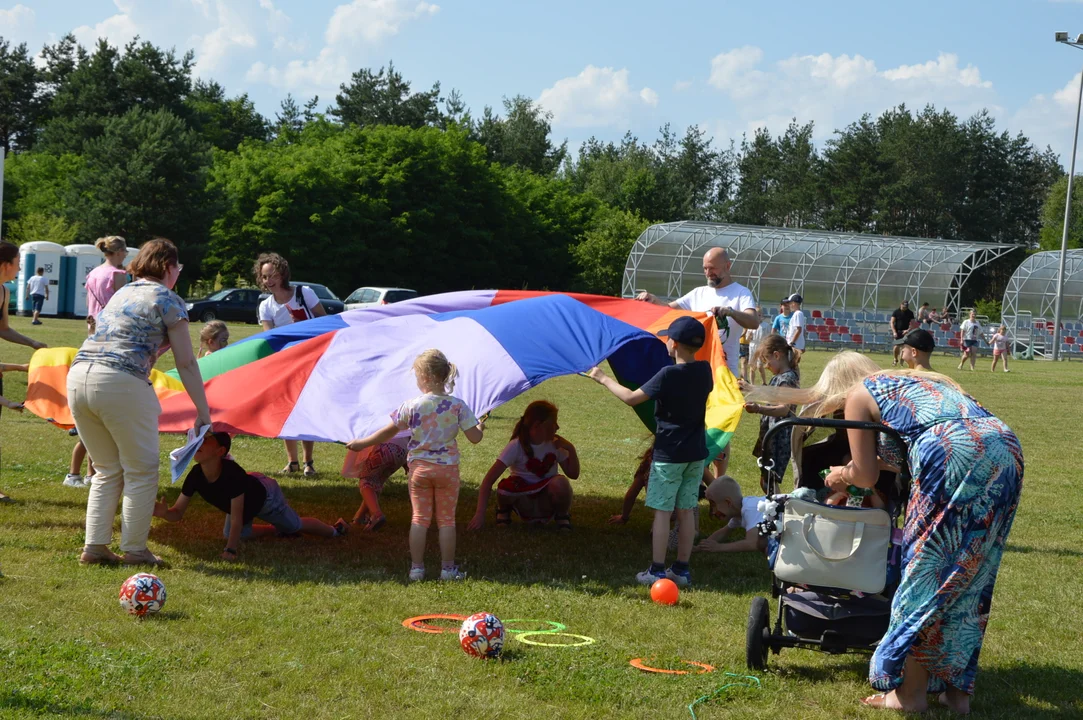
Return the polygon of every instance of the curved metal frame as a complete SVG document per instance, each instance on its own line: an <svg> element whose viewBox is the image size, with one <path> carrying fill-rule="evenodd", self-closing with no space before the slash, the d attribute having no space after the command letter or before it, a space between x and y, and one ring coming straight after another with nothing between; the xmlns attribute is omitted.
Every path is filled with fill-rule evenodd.
<svg viewBox="0 0 1083 720"><path fill-rule="evenodd" d="M799 257L784 263L794 271L783 274L789 278L789 292L799 292L807 297L811 288L817 288L829 303L813 303L809 306L843 310L885 311L895 307L898 297L883 305L880 289L886 279L894 279L903 296L915 304L924 299L957 313L960 309L960 292L973 271L1018 248L1014 245L867 235L812 230L684 221L650 226L635 242L626 263L622 292L625 297L631 297L637 289L647 289L671 299L684 295L684 276L696 276L698 286L701 276L689 268L698 251L708 244L726 248L735 263L748 263L734 278L749 287L755 297L761 298L761 279L769 266L777 266L781 254L804 244ZM645 257L658 257L662 267L651 271L655 278L645 278L639 273ZM810 278L810 272L821 264L834 270L834 280ZM934 272L941 280L933 296L926 285ZM679 245L676 253L650 252L659 245ZM855 287L854 275L860 271L868 273ZM658 273L667 273L664 283Z"/></svg>
<svg viewBox="0 0 1083 720"><path fill-rule="evenodd" d="M1043 251L1030 256L1015 271L1009 281L1002 300L1002 318L1009 331L1009 335L1019 341L1025 334L1029 339L1033 320L1043 321L1054 316L1055 310L1060 251ZM1083 322L1083 249L1074 249L1067 252L1064 279L1065 295L1062 310L1062 322ZM1036 353L1046 355L1044 331L1039 333Z"/></svg>

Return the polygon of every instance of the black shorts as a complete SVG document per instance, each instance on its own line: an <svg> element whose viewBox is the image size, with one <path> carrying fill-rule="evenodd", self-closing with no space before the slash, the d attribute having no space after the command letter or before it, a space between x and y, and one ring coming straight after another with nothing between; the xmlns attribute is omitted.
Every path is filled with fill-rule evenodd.
<svg viewBox="0 0 1083 720"><path fill-rule="evenodd" d="M745 344L739 344L739 358L749 358L749 345Z"/></svg>

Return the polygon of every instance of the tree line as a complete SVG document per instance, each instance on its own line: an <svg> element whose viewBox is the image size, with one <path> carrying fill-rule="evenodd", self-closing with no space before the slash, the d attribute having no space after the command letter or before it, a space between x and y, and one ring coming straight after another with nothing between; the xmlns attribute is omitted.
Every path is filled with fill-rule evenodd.
<svg viewBox="0 0 1083 720"><path fill-rule="evenodd" d="M357 70L329 103L286 97L274 118L263 117L246 94L230 97L217 81L193 78L193 57L137 40L117 48L102 40L88 50L69 36L43 48L38 65L28 48L0 38L0 142L9 154L5 182L4 233L12 241L88 242L103 234L122 234L133 246L157 234L177 241L188 281L219 277L228 284L245 275L255 254L271 248L288 256L296 276L326 283L341 294L363 284L404 285L428 292L475 287L523 287L616 293L632 242L651 223L686 219L1006 243L1028 248L1051 243L1056 183L1065 175L1051 149L1040 150L1023 135L999 131L987 112L962 120L945 110L896 107L875 118L867 115L834 133L821 150L813 144L813 124L795 121L777 138L766 130L721 145L695 125L681 133L666 124L650 144L628 133L620 142L585 141L574 153L553 138L550 114L528 97L516 95L474 117L457 90L415 89L394 67ZM994 298L1003 282L993 271L971 290ZM1077 247L1083 224L1073 231Z"/></svg>

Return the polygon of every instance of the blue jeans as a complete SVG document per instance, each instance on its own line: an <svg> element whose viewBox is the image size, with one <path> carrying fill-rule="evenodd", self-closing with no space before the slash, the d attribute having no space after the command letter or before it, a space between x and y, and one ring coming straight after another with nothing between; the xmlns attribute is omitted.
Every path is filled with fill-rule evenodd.
<svg viewBox="0 0 1083 720"><path fill-rule="evenodd" d="M40 294L31 294L32 310L36 312L40 312L43 308L47 296Z"/></svg>
<svg viewBox="0 0 1083 720"><path fill-rule="evenodd" d="M282 534L288 535L300 532L302 524L300 517L287 503L281 488L275 480L257 473L250 474L260 481L267 493L266 501L260 511L256 514L257 518L272 525ZM231 522L230 514L227 513L222 536L228 540L230 534ZM246 539L252 536L252 524L248 523L242 528L241 537Z"/></svg>

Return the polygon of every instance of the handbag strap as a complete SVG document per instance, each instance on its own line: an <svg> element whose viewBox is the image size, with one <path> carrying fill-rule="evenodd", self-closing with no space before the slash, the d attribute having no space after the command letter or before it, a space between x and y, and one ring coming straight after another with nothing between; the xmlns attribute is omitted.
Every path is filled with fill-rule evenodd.
<svg viewBox="0 0 1083 720"><path fill-rule="evenodd" d="M809 540L809 532L812 524L818 516L814 514L810 514L805 516L802 526L802 531L807 547L823 560L835 562L848 559L856 553L860 546L862 539L865 522L856 522L851 549L848 554L838 557L831 557L824 554L817 549Z"/></svg>

